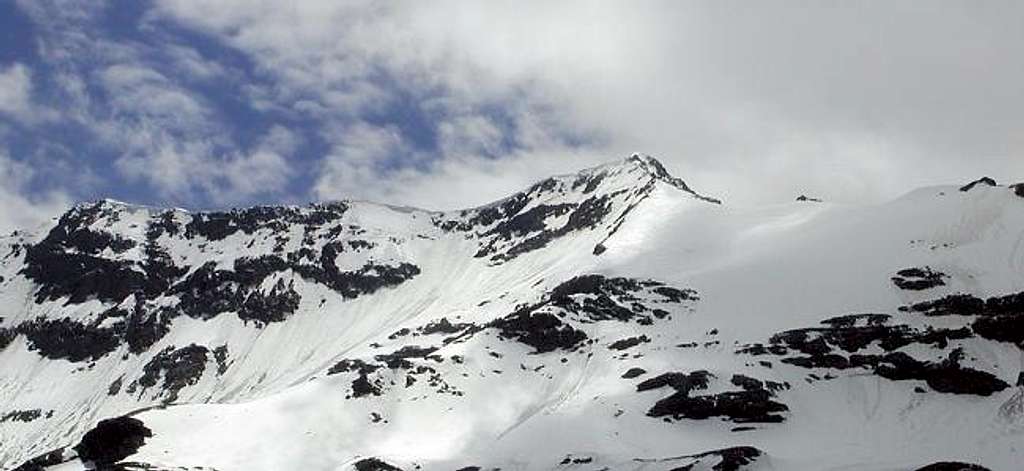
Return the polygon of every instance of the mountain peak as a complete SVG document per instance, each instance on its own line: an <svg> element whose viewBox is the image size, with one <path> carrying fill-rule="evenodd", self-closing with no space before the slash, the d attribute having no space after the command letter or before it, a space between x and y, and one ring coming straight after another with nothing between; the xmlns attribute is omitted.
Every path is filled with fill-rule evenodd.
<svg viewBox="0 0 1024 471"><path fill-rule="evenodd" d="M698 199L715 204L721 204L721 200L697 193L681 179L671 174L657 158L646 154L634 153L622 161L611 163L582 171L581 174L596 173L625 173L636 172L646 177L669 185L690 194ZM649 180L645 180L642 184L646 184Z"/></svg>
<svg viewBox="0 0 1024 471"><path fill-rule="evenodd" d="M99 201L77 205L42 239L0 240L0 384L0 421L0 469L65 470L92 469L400 470L469 469L770 469L775 462L797 471L894 463L902 469L954 469L924 464L954 456L980 456L991 469L1019 469L1019 434L1006 424L1021 418L1020 325L1024 296L1018 281L1024 205L1005 205L983 180L963 205L921 198L851 213L824 206L820 217L792 204L738 212L711 207L655 159L638 154L602 166L545 179L503 200L471 210L427 213L345 201L298 206L261 206L214 212L190 212ZM861 435L887 438L877 450L832 434L836 425ZM851 407L846 398L863 396L865 384L884 392ZM985 451L956 433L988 433ZM938 423L935 433L919 434L921 423ZM623 443L623 433L657 439ZM925 405L907 410L908 397Z"/></svg>
<svg viewBox="0 0 1024 471"><path fill-rule="evenodd" d="M373 208L384 207L398 213L410 213L410 208L371 204L366 206L347 201L311 204L307 206L257 206L220 211L189 211L142 206L109 199L79 203L62 216L47 238L56 240L70 238L69 245L100 238L104 241L129 239L140 245L165 233L217 241L241 232L249 236L261 230L280 239L292 227L305 227L307 231L326 225L338 224L343 220L398 230L386 221L397 221L426 230L422 225L433 226L443 231L465 234L480 243L476 256L500 264L564 239L586 240L596 256L605 251L605 241L617 232L629 214L664 184L673 188L667 192L683 191L679 196L717 204L721 201L696 193L681 179L671 175L662 163L649 155L635 153L627 158L570 174L549 177L506 198L478 208L446 212L429 212L424 219L384 216ZM86 252L93 251L92 243L86 243Z"/></svg>
<svg viewBox="0 0 1024 471"><path fill-rule="evenodd" d="M631 213L653 194L662 182L698 200L719 204L719 200L701 195L692 190L682 180L671 175L659 161L649 156L634 154L626 159L582 170L576 173L550 177L536 183L525 190L487 205L472 209L440 214L437 223L444 230L476 234L482 245L475 257L485 257L492 263L499 264L509 261L523 254L541 249L556 241L569 238L592 245L594 256L606 251L605 242L616 233Z"/></svg>
<svg viewBox="0 0 1024 471"><path fill-rule="evenodd" d="M629 157L624 160L627 164L639 166L653 176L668 180L678 180L669 173L661 162L653 156L638 153L634 153Z"/></svg>

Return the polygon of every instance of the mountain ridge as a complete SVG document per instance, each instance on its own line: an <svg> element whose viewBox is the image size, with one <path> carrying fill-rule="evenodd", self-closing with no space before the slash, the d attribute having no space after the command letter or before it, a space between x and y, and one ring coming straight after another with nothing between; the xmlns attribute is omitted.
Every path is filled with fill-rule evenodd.
<svg viewBox="0 0 1024 471"><path fill-rule="evenodd" d="M192 210L179 207L170 207L133 203L111 198L103 198L75 203L68 211L78 208L97 205L108 205L127 209L146 210L157 212L176 211L191 214L221 213L256 208L267 208L296 209L319 205L344 204L366 204L382 206L397 210L406 210L426 213L437 214L476 210L500 204L511 196L476 206L458 209L435 210L402 204L392 204L363 199L347 198L320 201L303 204L265 204L217 209ZM635 153L626 158L582 169L576 172L555 175L538 181L528 186L534 187L548 180L555 179L570 179L613 171L628 171L634 169L642 170L649 176L707 201L722 203L718 199L701 195L693 190L681 179L670 174L659 160L646 154Z"/></svg>
<svg viewBox="0 0 1024 471"><path fill-rule="evenodd" d="M0 469L358 469L649 469L672 468L749 470L847 468L909 471L943 461L966 461L1000 471L1021 457L1010 445L1024 432L1024 389L1015 383L1024 366L1024 201L1012 191L926 189L880 207L860 208L794 204L762 211L730 208L698 195L652 160L638 156L567 176L554 176L489 206L448 212L401 212L380 205L340 202L208 212L115 210L108 204L78 204L44 235L0 239L0 405ZM852 445L836 432L830 420L865 438Z"/></svg>

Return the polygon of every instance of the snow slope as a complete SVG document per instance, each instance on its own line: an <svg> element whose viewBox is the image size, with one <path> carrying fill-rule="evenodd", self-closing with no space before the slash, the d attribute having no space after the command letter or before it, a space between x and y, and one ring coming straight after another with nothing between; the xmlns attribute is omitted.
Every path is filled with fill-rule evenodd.
<svg viewBox="0 0 1024 471"><path fill-rule="evenodd" d="M861 470L971 469L938 462L974 463L979 469L1015 470L1024 456L1024 293L1024 190L990 184L919 189L883 206L851 207L809 201L759 208L735 208L695 192L649 156L633 156L624 161L548 179L492 205L446 214L357 202L202 213L144 208L108 201L76 206L53 227L0 240L0 469L412 470L416 469Z"/></svg>

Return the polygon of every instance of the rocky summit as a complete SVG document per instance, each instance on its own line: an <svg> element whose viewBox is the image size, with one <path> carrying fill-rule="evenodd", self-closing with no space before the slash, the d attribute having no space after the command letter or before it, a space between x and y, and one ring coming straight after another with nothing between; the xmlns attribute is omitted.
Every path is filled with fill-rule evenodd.
<svg viewBox="0 0 1024 471"><path fill-rule="evenodd" d="M0 236L0 469L7 470L666 470L869 470L1016 470L1024 460L1024 246L1022 185L1001 186L988 177L967 184L916 189L887 204L859 207L806 198L778 205L743 209L696 191L650 156L634 155L622 161L544 180L493 204L461 211L437 212L352 201L200 212L135 206L108 200L77 205L44 230Z"/></svg>

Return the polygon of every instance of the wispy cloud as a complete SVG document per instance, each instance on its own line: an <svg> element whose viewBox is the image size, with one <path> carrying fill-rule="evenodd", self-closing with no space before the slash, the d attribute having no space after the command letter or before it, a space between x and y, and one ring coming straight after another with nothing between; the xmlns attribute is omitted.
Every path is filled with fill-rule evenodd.
<svg viewBox="0 0 1024 471"><path fill-rule="evenodd" d="M42 122L57 119L57 113L48 107L36 102L33 98L32 72L25 64L16 63L4 68L0 68L0 114L5 114L19 123L26 125L34 125Z"/></svg>
<svg viewBox="0 0 1024 471"><path fill-rule="evenodd" d="M603 160L638 150L658 155L677 171L742 201L777 200L805 190L852 201L892 196L908 186L963 179L980 171L1022 176L1021 146L1006 140L1020 128L1011 118L1022 101L1012 82L1024 78L1024 65L1017 59L1024 39L1007 18L1021 18L1021 8L983 9L948 1L924 12L907 6L813 6L804 10L783 2L752 8L728 3L663 3L636 5L559 2L416 3L304 2L296 7L267 3L251 9L227 2L213 12L193 0L158 1L158 10L167 17L220 38L251 56L276 78L284 102L301 95L306 109L359 119L361 108L387 102L376 85L384 78L398 83L436 116L436 159L457 162L481 154L539 162L576 141L574 133ZM379 174L348 172L350 178L370 180ZM494 110L504 111L504 126L494 125ZM979 76L976 71L994 68L1001 72ZM335 92L346 98L332 103ZM761 175L778 175L768 182Z"/></svg>
<svg viewBox="0 0 1024 471"><path fill-rule="evenodd" d="M438 208L478 205L551 173L561 173L640 151L659 156L671 170L705 191L739 204L787 200L802 192L851 202L893 197L912 186L969 179L983 173L1007 179L1024 179L1019 111L1024 105L1018 84L1024 80L1024 34L1019 26L1024 10L1018 3L939 2L925 9L909 4L798 5L783 1L751 5L728 2L428 2L391 2L312 0L302 2L165 0L125 4L102 1L28 0L17 3L35 23L37 60L0 65L0 121L62 127L46 136L72 136L59 143L81 155L78 164L109 180L96 189L127 188L121 197L153 203L204 206L351 197ZM16 163L38 154L42 137L0 131Z"/></svg>
<svg viewBox="0 0 1024 471"><path fill-rule="evenodd" d="M35 170L31 166L14 161L6 152L0 151L0 215L0 235L5 235L17 229L34 229L40 224L57 215L70 205L68 195L58 191L52 191L30 197L26 195L26 189L32 179L38 177Z"/></svg>
<svg viewBox="0 0 1024 471"><path fill-rule="evenodd" d="M110 155L108 165L119 173L119 177L151 188L160 201L182 204L220 205L251 201L252 197L281 197L293 172L287 161L298 137L280 126L269 126L250 142L237 142L232 132L240 124L227 121L215 104L209 103L208 92L194 85L221 79L239 80L229 68L207 58L189 46L153 31L141 14L128 29L140 28L156 40L149 41L129 35L104 21L117 7L102 1L66 4L58 1L23 2L23 6L42 31L39 41L42 60L54 72L55 96L62 100L64 118L78 124L93 136L92 149L81 149L86 153Z"/></svg>

